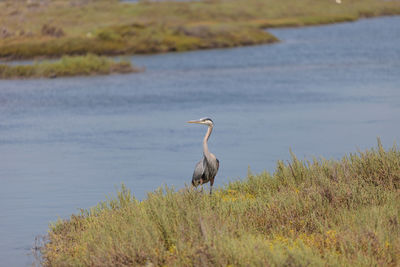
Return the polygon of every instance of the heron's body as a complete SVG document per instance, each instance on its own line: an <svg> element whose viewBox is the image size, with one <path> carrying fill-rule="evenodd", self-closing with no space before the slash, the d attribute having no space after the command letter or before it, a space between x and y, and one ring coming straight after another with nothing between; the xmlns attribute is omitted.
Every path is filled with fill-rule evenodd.
<svg viewBox="0 0 400 267"><path fill-rule="evenodd" d="M197 163L193 174L192 181L192 185L195 186L202 185L202 184L210 182L210 195L212 192L212 187L214 183L214 180L219 168L219 160L215 156L215 155L209 152L207 143L208 139L211 134L213 128L213 124L212 120L208 118L204 118L196 121L189 121L189 123L196 123L208 125L208 129L206 134L203 140L203 158Z"/></svg>
<svg viewBox="0 0 400 267"><path fill-rule="evenodd" d="M203 156L203 159L199 161L196 165L192 178L192 185L196 186L199 185L210 182L210 184L213 184L215 176L216 176L219 166L219 161L212 153L211 155L213 156L211 160L206 158L206 156Z"/></svg>

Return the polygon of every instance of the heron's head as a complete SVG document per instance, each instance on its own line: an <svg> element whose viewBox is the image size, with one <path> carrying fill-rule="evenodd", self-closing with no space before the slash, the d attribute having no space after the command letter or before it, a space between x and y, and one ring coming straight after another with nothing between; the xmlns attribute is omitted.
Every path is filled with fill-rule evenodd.
<svg viewBox="0 0 400 267"><path fill-rule="evenodd" d="M191 123L204 124L210 127L213 127L213 121L209 118L202 118L198 120L187 121L189 122L187 123Z"/></svg>

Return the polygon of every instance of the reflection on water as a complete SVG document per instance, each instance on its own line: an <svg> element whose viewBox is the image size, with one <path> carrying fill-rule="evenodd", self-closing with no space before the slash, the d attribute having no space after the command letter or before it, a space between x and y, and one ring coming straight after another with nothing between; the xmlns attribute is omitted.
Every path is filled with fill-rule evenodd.
<svg viewBox="0 0 400 267"><path fill-rule="evenodd" d="M125 183L138 198L144 198L147 192L165 184L179 188L190 183L193 168L202 155L201 141L206 129L200 125L188 125L187 120L208 116L214 120L215 126L210 142L210 149L221 161L220 171L216 178L217 186L246 175L248 165L254 172L273 171L276 160L288 160L290 147L299 157L322 156L335 159L347 153L374 146L378 135L386 147L399 140L400 120L400 50L399 17L392 17L319 27L272 30L283 42L278 44L262 46L133 57L134 64L148 68L145 73L137 74L55 79L49 80L0 81L0 234L0 266L17 266L28 264L32 259L24 255L28 253L36 235L45 233L49 222L94 205L114 192L121 183Z"/></svg>

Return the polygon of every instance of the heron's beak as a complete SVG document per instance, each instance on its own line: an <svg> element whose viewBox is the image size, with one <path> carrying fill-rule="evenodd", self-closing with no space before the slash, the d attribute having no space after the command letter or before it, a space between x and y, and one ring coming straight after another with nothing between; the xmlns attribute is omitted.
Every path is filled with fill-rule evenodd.
<svg viewBox="0 0 400 267"><path fill-rule="evenodd" d="M192 120L187 122L188 123L196 123L200 124L202 122L199 120Z"/></svg>

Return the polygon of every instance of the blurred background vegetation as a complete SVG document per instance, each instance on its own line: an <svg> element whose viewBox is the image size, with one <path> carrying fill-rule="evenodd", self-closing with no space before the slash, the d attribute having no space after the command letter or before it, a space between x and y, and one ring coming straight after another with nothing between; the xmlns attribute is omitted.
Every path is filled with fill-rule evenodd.
<svg viewBox="0 0 400 267"><path fill-rule="evenodd" d="M92 60L82 65L74 64L75 69L68 71L60 70L60 64L45 67L59 69L50 72L43 70L44 65L38 65L13 67L4 64L0 66L0 78L21 78L87 75L88 71L84 66L93 65L94 55L106 55L111 56L125 54L154 53L240 46L279 42L276 37L267 32L266 28L278 27L315 25L356 20L363 17L367 17L400 14L400 1L364 0L301 0L297 1L285 0L215 0L193 1L153 1L123 2L116 0L2 0L0 4L0 60L7 60L60 57L92 54L92 57L83 57L78 60ZM103 74L115 72L101 70L101 65L90 71L91 74ZM129 67L120 72L137 69L127 62ZM113 62L114 66L120 66L120 63Z"/></svg>
<svg viewBox="0 0 400 267"><path fill-rule="evenodd" d="M40 57L55 57L91 53L101 55L148 53L237 46L276 42L277 38L266 32L263 28L294 26L314 25L355 20L362 17L400 14L400 1L364 0L346 0L339 3L332 0L301 0L297 1L285 0L216 0L181 2L162 2L141 1L137 3L128 3L115 0L32 0L23 1L5 0L0 3L0 58L16 59Z"/></svg>

